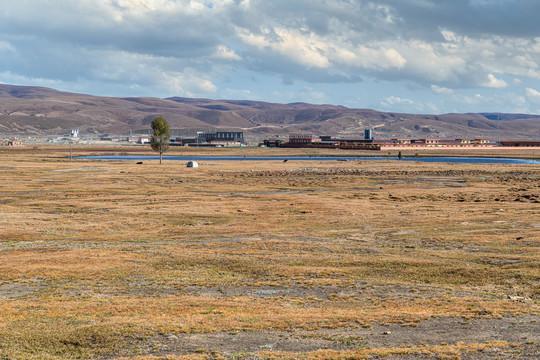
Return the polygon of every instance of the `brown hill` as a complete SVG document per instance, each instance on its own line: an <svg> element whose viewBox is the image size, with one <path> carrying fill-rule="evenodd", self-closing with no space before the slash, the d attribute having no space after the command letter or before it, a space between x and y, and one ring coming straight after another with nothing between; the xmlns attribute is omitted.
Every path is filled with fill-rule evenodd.
<svg viewBox="0 0 540 360"><path fill-rule="evenodd" d="M123 98L101 97L57 91L49 88L0 85L0 134L53 135L63 134L74 128L79 128L82 135L92 133L126 134L130 131L147 130L152 119L159 114L163 115L177 133L189 133L198 130L222 129L243 131L250 135L268 136L273 134L306 133L346 136L360 136L365 128L372 128L375 138L411 137L416 138L465 138L540 139L540 116L524 114L498 114L494 113L429 115L388 113L365 109L355 109L331 105L317 105L302 103L280 104L256 101L199 99L175 97L166 99L150 98Z"/></svg>

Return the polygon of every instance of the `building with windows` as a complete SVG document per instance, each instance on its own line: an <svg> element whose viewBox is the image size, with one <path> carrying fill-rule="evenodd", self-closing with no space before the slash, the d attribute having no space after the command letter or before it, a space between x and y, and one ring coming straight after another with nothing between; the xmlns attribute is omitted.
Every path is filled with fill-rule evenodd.
<svg viewBox="0 0 540 360"><path fill-rule="evenodd" d="M236 132L214 131L206 131L202 132L197 132L197 144L206 144L204 143L223 145L240 145L244 144L244 139L243 132Z"/></svg>
<svg viewBox="0 0 540 360"><path fill-rule="evenodd" d="M312 138L313 138L311 134L289 134L289 139L288 143L287 143L289 147L304 147L312 143Z"/></svg>
<svg viewBox="0 0 540 360"><path fill-rule="evenodd" d="M364 139L358 138L336 138L326 135L320 136L320 139L313 140L311 135L301 135L293 134L289 135L289 142L278 145L284 147L330 148L343 149L370 150L382 150L402 148L429 148L486 147L491 147L497 145L487 139L438 139L434 138L414 139L399 138L393 139L378 139L368 138L369 133L366 131Z"/></svg>

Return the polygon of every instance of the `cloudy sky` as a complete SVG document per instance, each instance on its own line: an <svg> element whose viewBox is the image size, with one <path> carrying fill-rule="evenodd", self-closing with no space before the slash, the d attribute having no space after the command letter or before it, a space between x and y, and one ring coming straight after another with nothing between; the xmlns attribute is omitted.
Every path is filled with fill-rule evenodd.
<svg viewBox="0 0 540 360"><path fill-rule="evenodd" d="M360 108L417 113L475 112L488 111L540 113L540 1L535 0L23 0L0 0L0 83L45 86L61 90L111 96L202 97L217 99L250 99L284 103L295 102L326 103Z"/></svg>

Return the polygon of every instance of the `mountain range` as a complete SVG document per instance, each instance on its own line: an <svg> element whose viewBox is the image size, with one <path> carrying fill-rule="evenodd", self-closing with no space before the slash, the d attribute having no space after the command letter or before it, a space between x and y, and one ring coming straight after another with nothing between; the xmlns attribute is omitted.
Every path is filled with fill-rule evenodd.
<svg viewBox="0 0 540 360"><path fill-rule="evenodd" d="M205 130L241 131L254 137L267 137L297 133L351 137L362 136L365 128L372 128L374 138L478 138L526 140L540 139L540 116L528 114L478 113L432 115L383 112L367 109L357 109L333 105L317 105L299 102L284 104L245 100L220 100L174 97L164 99L143 97L103 97L59 91L50 88L7 85L0 84L0 135L59 135L67 133L72 129L79 129L81 134L127 134L131 132L147 132L154 117L161 114L167 119L174 135L188 135Z"/></svg>

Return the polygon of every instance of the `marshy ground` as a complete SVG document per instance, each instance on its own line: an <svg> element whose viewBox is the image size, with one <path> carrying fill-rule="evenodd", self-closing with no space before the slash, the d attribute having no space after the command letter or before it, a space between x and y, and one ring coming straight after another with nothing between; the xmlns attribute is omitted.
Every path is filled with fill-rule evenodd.
<svg viewBox="0 0 540 360"><path fill-rule="evenodd" d="M202 162L200 168L186 168L184 162L132 161L68 160L64 148L1 149L0 155L0 358L5 359L357 359L383 357L399 359L425 358L456 359L540 358L540 165L453 164L388 161L296 161ZM272 149L174 149L172 154L283 155L292 151ZM81 148L77 154L99 154L98 150Z"/></svg>

